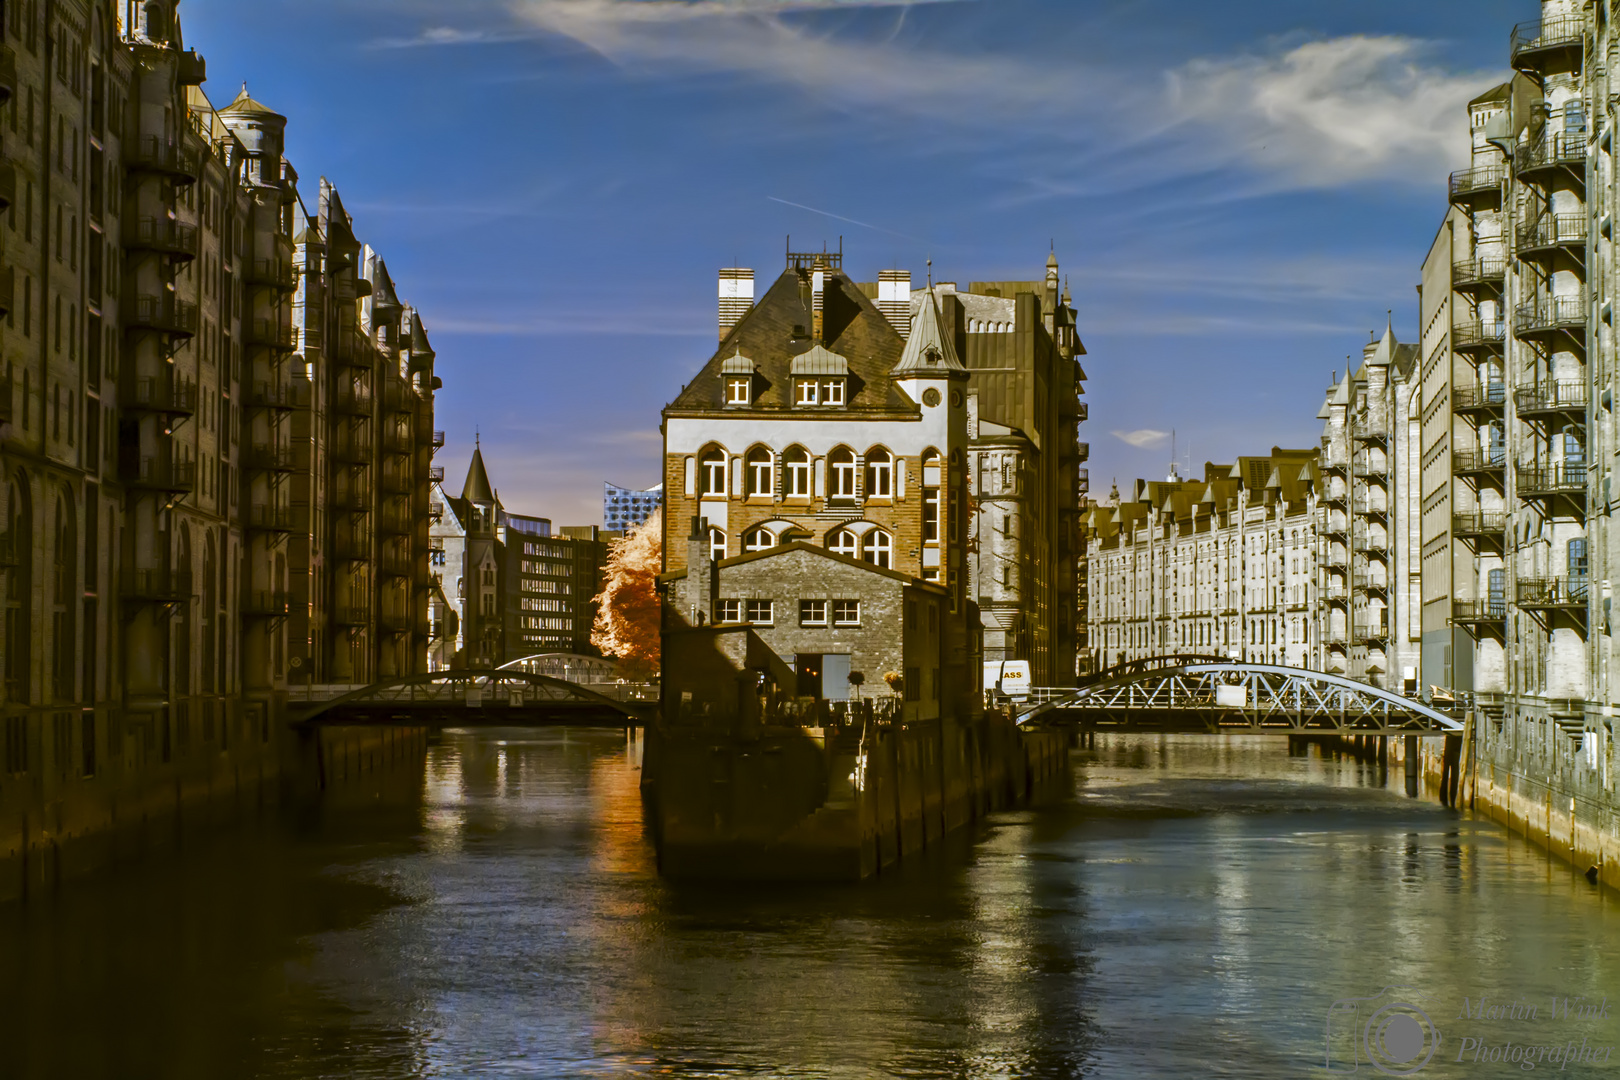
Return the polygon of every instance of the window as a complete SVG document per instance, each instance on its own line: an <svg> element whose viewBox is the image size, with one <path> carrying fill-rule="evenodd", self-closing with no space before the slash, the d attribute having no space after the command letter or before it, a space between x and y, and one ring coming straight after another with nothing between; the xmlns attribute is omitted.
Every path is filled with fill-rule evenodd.
<svg viewBox="0 0 1620 1080"><path fill-rule="evenodd" d="M711 528L709 536L710 540L710 558L716 561L726 558L726 538L724 532L718 529Z"/></svg>
<svg viewBox="0 0 1620 1080"><path fill-rule="evenodd" d="M774 623L774 602L769 599L748 599L745 605L746 622L769 625Z"/></svg>
<svg viewBox="0 0 1620 1080"><path fill-rule="evenodd" d="M856 461L853 452L847 449L840 449L833 452L828 459L830 479L829 497L836 499L854 499L856 495L856 478L857 474Z"/></svg>
<svg viewBox="0 0 1620 1080"><path fill-rule="evenodd" d="M774 490L774 465L771 452L767 449L760 447L750 451L747 456L746 463L747 495L752 496L770 497Z"/></svg>
<svg viewBox="0 0 1620 1080"><path fill-rule="evenodd" d="M742 549L745 553L767 550L777 545L778 539L770 530L763 528L756 528L744 534L743 538Z"/></svg>
<svg viewBox="0 0 1620 1080"><path fill-rule="evenodd" d="M905 701L916 701L921 700L921 679L920 675L921 669L917 667L906 667L904 676Z"/></svg>
<svg viewBox="0 0 1620 1080"><path fill-rule="evenodd" d="M795 381L795 402L799 405L843 405L845 401L845 379L841 377L834 378L802 378Z"/></svg>
<svg viewBox="0 0 1620 1080"><path fill-rule="evenodd" d="M801 599L800 604L800 614L799 619L801 626L826 626L828 621L828 602L824 600L817 600Z"/></svg>
<svg viewBox="0 0 1620 1080"><path fill-rule="evenodd" d="M859 554L859 542L854 533L846 529L840 529L829 540L828 549L834 553L856 558Z"/></svg>
<svg viewBox="0 0 1620 1080"><path fill-rule="evenodd" d="M889 452L880 448L868 452L866 471L866 493L868 498L891 498L893 493L893 459Z"/></svg>
<svg viewBox="0 0 1620 1080"><path fill-rule="evenodd" d="M888 569L892 568L892 539L888 533L880 529L874 529L864 536L862 547L864 560L882 568Z"/></svg>
<svg viewBox="0 0 1620 1080"><path fill-rule="evenodd" d="M727 490L726 481L726 456L724 451L717 447L704 453L701 459L700 470L702 478L702 494L706 496L724 496Z"/></svg>
<svg viewBox="0 0 1620 1080"><path fill-rule="evenodd" d="M810 455L802 448L792 447L783 454L784 472L784 495L789 498L808 498L811 493L811 473L812 465Z"/></svg>
<svg viewBox="0 0 1620 1080"><path fill-rule="evenodd" d="M834 600L832 606L833 624L840 627L851 626L858 626L860 622L860 601L853 599Z"/></svg>
<svg viewBox="0 0 1620 1080"><path fill-rule="evenodd" d="M724 623L736 623L742 621L742 601L738 599L721 599L716 614L716 621Z"/></svg>
<svg viewBox="0 0 1620 1080"><path fill-rule="evenodd" d="M746 376L731 376L726 379L726 405L747 405L751 403L751 386L752 380Z"/></svg>
<svg viewBox="0 0 1620 1080"><path fill-rule="evenodd" d="M940 541L939 515L940 505L939 488L928 488L924 490L922 511L923 515L923 539L926 544L937 545Z"/></svg>

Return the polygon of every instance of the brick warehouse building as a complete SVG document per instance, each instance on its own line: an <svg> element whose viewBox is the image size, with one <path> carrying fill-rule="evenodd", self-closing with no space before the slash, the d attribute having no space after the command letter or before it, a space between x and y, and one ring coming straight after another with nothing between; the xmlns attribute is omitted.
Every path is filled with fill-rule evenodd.
<svg viewBox="0 0 1620 1080"><path fill-rule="evenodd" d="M886 270L877 284L854 282L843 273L841 253L789 253L786 270L755 305L751 270L721 271L720 348L665 412L665 571L684 568L686 533L694 516L707 519L713 559L722 560L801 540L944 586L957 613L972 605L988 615L972 650L991 658L1028 657L1042 683L1065 683L1074 676L1081 445L1075 437L1082 410L1073 309L1059 299L1055 259L1044 282L974 283L966 293L947 282L912 291L908 273ZM936 409L948 400L949 439L926 432ZM911 382L937 366L952 370L946 382Z"/></svg>

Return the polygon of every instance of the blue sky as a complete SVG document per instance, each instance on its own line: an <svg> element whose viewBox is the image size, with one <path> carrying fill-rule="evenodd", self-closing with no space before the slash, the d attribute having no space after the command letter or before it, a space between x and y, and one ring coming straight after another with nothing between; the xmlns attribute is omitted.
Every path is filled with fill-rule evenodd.
<svg viewBox="0 0 1620 1080"><path fill-rule="evenodd" d="M381 251L403 296L421 308L438 353L443 462L457 490L478 428L493 478L509 508L570 524L600 523L602 480L643 487L659 479L659 411L715 348L715 270L752 265L763 285L779 274L785 235L801 250L844 242L847 270L861 281L892 265L950 280L1036 278L1053 242L1071 284L1086 345L1092 489L1166 471L1169 431L1195 463L1316 443L1322 391L1392 310L1398 336L1415 339L1417 268L1445 212L1445 173L1465 163L1467 99L1504 78L1511 24L1537 15L1535 0L1208 3L1204 0L690 0L184 0L186 42L208 56L211 98L224 105L246 79L255 96L290 116L287 147L311 201L321 174L339 186L361 237Z"/></svg>

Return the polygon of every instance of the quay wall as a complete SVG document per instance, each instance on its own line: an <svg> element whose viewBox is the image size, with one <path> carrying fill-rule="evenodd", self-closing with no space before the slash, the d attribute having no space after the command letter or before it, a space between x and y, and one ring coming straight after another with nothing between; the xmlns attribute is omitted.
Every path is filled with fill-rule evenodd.
<svg viewBox="0 0 1620 1080"><path fill-rule="evenodd" d="M86 724L78 713L13 717L11 763L23 767L0 772L0 902L42 899L72 880L178 850L188 842L243 823L292 802L366 800L380 775L422 768L427 738L423 728L336 728L305 732L266 719L286 712L273 707L193 712L186 723L163 715L132 721L104 715Z"/></svg>
<svg viewBox="0 0 1620 1080"><path fill-rule="evenodd" d="M662 723L648 729L642 786L661 873L678 878L857 880L870 876L993 811L1028 802L1068 769L1068 739L1062 732L1022 732L1008 720L992 717L973 722L860 720L807 728L761 726L746 732Z"/></svg>

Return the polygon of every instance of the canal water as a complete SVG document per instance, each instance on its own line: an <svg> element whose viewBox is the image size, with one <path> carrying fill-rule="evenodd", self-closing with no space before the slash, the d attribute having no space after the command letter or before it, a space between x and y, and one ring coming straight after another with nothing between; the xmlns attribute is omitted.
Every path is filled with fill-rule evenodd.
<svg viewBox="0 0 1620 1080"><path fill-rule="evenodd" d="M1620 1075L1620 1061L1592 1061L1620 1040L1620 909L1615 899L1496 827L1399 794L1369 764L1319 753L1291 757L1280 739L1119 738L1077 755L1072 789L1048 807L997 816L978 832L859 886L693 886L659 879L643 832L635 753L617 733L561 731L449 734L431 749L424 780L363 808L261 825L35 905L0 909L0 1078L499 1077L1289 1077L1376 1072L1365 1041L1384 1066L1429 1077L1520 1074L1524 1052L1562 1075Z"/></svg>

